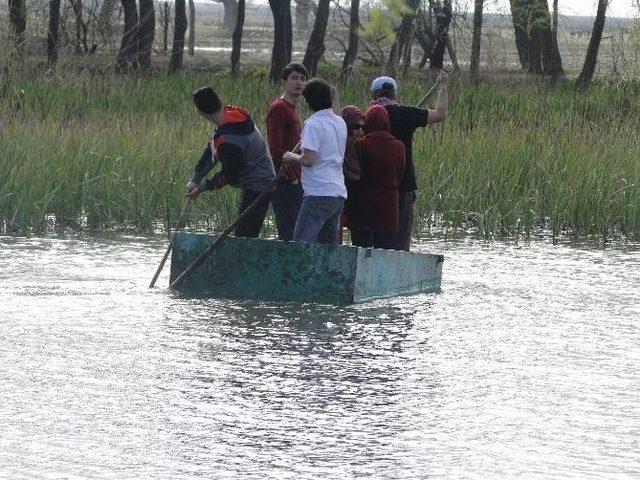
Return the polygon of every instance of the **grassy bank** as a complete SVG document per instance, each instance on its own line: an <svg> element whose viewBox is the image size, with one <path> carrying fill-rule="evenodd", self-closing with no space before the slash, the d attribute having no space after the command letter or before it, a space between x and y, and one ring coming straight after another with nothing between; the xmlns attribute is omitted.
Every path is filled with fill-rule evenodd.
<svg viewBox="0 0 640 480"><path fill-rule="evenodd" d="M637 86L597 86L583 95L565 85L552 90L524 79L513 81L502 80L473 89L461 84L453 84L451 111L446 125L427 128L416 136L415 154L419 186L417 205L417 234L436 228L485 236L526 235L546 231L561 235L640 238L640 162L639 157L640 103ZM248 107L261 129L266 108L277 92L258 71L235 82L223 74L213 76L202 73L136 79L97 75L41 80L0 79L0 219L11 231L38 232L55 215L56 225L77 228L118 228L125 226L144 232L174 222L181 206L183 186L200 154L209 129L190 104L190 91L206 83L213 84L227 102ZM200 198L190 222L217 228L228 222L235 214L235 193L229 188ZM368 78L363 77L340 89L341 104L366 105ZM402 101L414 104L431 84L417 78L402 85Z"/></svg>

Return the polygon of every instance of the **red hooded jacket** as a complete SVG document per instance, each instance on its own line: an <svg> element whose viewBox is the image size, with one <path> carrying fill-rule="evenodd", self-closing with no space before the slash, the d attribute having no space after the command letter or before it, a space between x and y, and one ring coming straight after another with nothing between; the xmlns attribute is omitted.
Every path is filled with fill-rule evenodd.
<svg viewBox="0 0 640 480"><path fill-rule="evenodd" d="M366 132L365 136L356 141L356 148L361 169L361 180L355 183L355 189L349 201L350 205L348 214L351 230L387 233L395 233L399 227L399 188L405 164L405 148L402 142L396 139L391 132L391 127L386 109L379 105L371 106L365 113Z"/></svg>

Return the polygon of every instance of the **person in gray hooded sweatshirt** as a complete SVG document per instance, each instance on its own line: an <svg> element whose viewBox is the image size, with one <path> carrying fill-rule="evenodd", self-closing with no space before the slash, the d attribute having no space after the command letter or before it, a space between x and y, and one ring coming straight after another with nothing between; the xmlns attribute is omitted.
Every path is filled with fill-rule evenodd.
<svg viewBox="0 0 640 480"><path fill-rule="evenodd" d="M241 214L264 191L273 187L276 175L265 141L247 112L239 107L223 106L221 100L211 87L202 87L193 94L193 100L198 111L202 116L216 126L186 189L186 196L194 199L203 191L219 189L228 184L241 189L242 196L239 210ZM258 237L266 215L270 201L270 195L266 195L251 213L238 224L235 231L235 237ZM210 179L204 178L213 168L215 157L221 165L221 170Z"/></svg>

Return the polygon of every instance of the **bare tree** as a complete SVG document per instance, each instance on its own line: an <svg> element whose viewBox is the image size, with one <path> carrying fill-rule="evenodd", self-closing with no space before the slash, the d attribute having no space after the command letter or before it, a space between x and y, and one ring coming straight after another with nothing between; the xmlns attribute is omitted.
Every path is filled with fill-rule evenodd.
<svg viewBox="0 0 640 480"><path fill-rule="evenodd" d="M387 64L387 69L392 75L396 73L397 67L400 60L403 56L406 49L411 48L412 28L413 20L417 8L419 4L419 0L407 0L406 5L408 9L407 13L402 15L402 17L395 42L392 45Z"/></svg>
<svg viewBox="0 0 640 480"><path fill-rule="evenodd" d="M544 73L556 78L564 73L560 54L556 38L551 29L551 21L548 4L548 0L534 0L532 8L537 16L534 26L535 37L541 52Z"/></svg>
<svg viewBox="0 0 640 480"><path fill-rule="evenodd" d="M185 34L187 27L187 21L185 0L175 0L175 7L174 35L169 70L171 72L175 72L181 70L183 66L183 58L185 38Z"/></svg>
<svg viewBox="0 0 640 480"><path fill-rule="evenodd" d="M231 68L232 76L237 76L239 72L240 67L241 45L243 29L245 18L245 0L239 0L236 23L232 36Z"/></svg>
<svg viewBox="0 0 640 480"><path fill-rule="evenodd" d="M484 0L475 0L474 6L473 27L472 42L470 64L470 77L473 85L477 85L479 82L479 74L480 52L481 40L482 20Z"/></svg>
<svg viewBox="0 0 640 480"><path fill-rule="evenodd" d="M510 0L511 13L515 36L516 45L520 62L523 69L530 71L532 67L531 52L532 48L531 41L527 32L527 22L526 11L529 0Z"/></svg>
<svg viewBox="0 0 640 480"><path fill-rule="evenodd" d="M607 0L599 0L596 16L591 37L586 56L582 71L576 82L576 87L580 90L585 90L589 87L595 71L599 48L601 41L606 19L606 12L609 1Z"/></svg>
<svg viewBox="0 0 640 480"><path fill-rule="evenodd" d="M88 29L87 25L83 17L84 6L82 0L71 0L70 2L74 11L75 19L75 52L78 54L87 53L89 49L87 41Z"/></svg>
<svg viewBox="0 0 640 480"><path fill-rule="evenodd" d="M135 69L135 59L137 51L138 10L135 0L121 0L124 16L124 29L121 44L116 62L116 72L123 73Z"/></svg>
<svg viewBox="0 0 640 480"><path fill-rule="evenodd" d="M557 42L558 20L558 0L553 0L553 4L552 23L552 29L554 36L556 42Z"/></svg>
<svg viewBox="0 0 640 480"><path fill-rule="evenodd" d="M154 0L139 0L140 11L138 33L138 60L139 68L143 71L148 71L151 66L151 54L155 33L155 11Z"/></svg>
<svg viewBox="0 0 640 480"><path fill-rule="evenodd" d="M292 47L292 29L291 6L291 0L269 0L269 4L272 12L274 23L274 38L271 61L270 75L270 79L274 84L279 80L283 68L291 61Z"/></svg>
<svg viewBox="0 0 640 480"><path fill-rule="evenodd" d="M348 44L343 61L341 75L341 80L346 80L352 72L353 66L357 58L359 36L358 31L360 27L359 14L360 4L360 0L352 0L350 9L349 30Z"/></svg>
<svg viewBox="0 0 640 480"><path fill-rule="evenodd" d="M11 24L12 30L10 37L14 44L16 53L21 57L23 52L25 37L26 23L25 0L8 0L9 12L9 19Z"/></svg>
<svg viewBox="0 0 640 480"><path fill-rule="evenodd" d="M516 37L516 42L522 66L533 73L551 75L554 79L563 74L562 62L556 38L552 31L550 14L547 0L511 0L512 15Z"/></svg>
<svg viewBox="0 0 640 480"><path fill-rule="evenodd" d="M434 2L434 11L436 18L436 27L435 44L430 59L430 69L441 70L443 67L444 59L444 55L447 43L449 26L452 18L452 4L451 0L443 0L443 1Z"/></svg>
<svg viewBox="0 0 640 480"><path fill-rule="evenodd" d="M58 54L59 30L60 8L61 4L60 0L49 0L49 20L47 42L47 62L49 68L53 68L57 62Z"/></svg>
<svg viewBox="0 0 640 480"><path fill-rule="evenodd" d="M189 0L189 8L188 31L188 38L187 42L188 46L188 52L190 56L194 56L195 52L195 22L196 16L194 0Z"/></svg>
<svg viewBox="0 0 640 480"><path fill-rule="evenodd" d="M324 53L325 49L325 45L324 41L327 27L330 9L330 0L319 0L315 18L314 26L309 39L303 60L303 64L313 77L316 73L318 64L320 59Z"/></svg>
<svg viewBox="0 0 640 480"><path fill-rule="evenodd" d="M161 12L160 18L160 22L162 27L163 37L163 52L167 53L168 49L168 35L170 20L170 9L168 0L163 1L163 6Z"/></svg>

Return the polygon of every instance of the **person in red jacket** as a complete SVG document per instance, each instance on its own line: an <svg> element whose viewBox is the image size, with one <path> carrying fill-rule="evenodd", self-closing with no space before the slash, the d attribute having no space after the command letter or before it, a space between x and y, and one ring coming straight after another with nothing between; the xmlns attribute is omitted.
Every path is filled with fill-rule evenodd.
<svg viewBox="0 0 640 480"><path fill-rule="evenodd" d="M291 63L283 69L281 80L283 92L282 96L271 103L266 114L266 121L269 150L277 173L282 168L282 159L285 152L292 151L300 140L301 125L295 109L308 80L308 70L301 64ZM271 201L275 217L279 240L291 241L303 197L303 191L301 183L301 170L299 165L291 165L285 173L280 183L273 194Z"/></svg>
<svg viewBox="0 0 640 480"><path fill-rule="evenodd" d="M395 248L394 239L400 225L399 204L399 189L405 165L405 148L403 142L394 138L386 109L380 105L373 105L365 113L365 135L356 142L356 149L361 170L360 178L355 187L349 214L349 225L351 232L352 244L357 246L390 249Z"/></svg>

